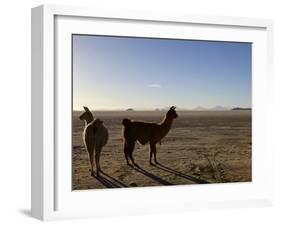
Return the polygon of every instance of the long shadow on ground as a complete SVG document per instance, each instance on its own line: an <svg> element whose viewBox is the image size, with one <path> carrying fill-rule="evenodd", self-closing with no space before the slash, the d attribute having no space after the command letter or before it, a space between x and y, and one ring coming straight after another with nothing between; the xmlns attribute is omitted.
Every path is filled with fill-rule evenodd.
<svg viewBox="0 0 281 226"><path fill-rule="evenodd" d="M128 187L128 186L119 180L118 180L115 178L109 175L103 171L101 171L102 174L111 180L111 182L115 183L116 184L120 186L118 187Z"/></svg>
<svg viewBox="0 0 281 226"><path fill-rule="evenodd" d="M133 165L129 165L138 172L141 173L146 176L149 177L154 180L160 183L160 184L167 185L175 185L171 183L151 173L145 170L138 165L132 166Z"/></svg>
<svg viewBox="0 0 281 226"><path fill-rule="evenodd" d="M101 174L99 176L95 176L95 180L96 179L102 184L106 187L109 188L114 188L129 187L120 181L114 178L106 173L102 171L101 170Z"/></svg>
<svg viewBox="0 0 281 226"><path fill-rule="evenodd" d="M109 188L116 188L121 187L115 183L114 183L101 175L98 176L94 176L94 178L106 187Z"/></svg>
<svg viewBox="0 0 281 226"><path fill-rule="evenodd" d="M205 180L193 177L189 175L183 174L183 173L170 168L159 163L158 164L154 166L156 167L167 172L174 174L177 176L181 177L198 184L208 184L209 182Z"/></svg>
<svg viewBox="0 0 281 226"><path fill-rule="evenodd" d="M96 179L107 188L117 188L128 187L128 186L119 180L109 175L103 171L102 170L100 176L95 176L95 180ZM162 164L158 163L158 164L154 166L161 170L168 172L175 175L186 179L194 183L201 184L208 184L209 182L205 180L194 177L175 170L166 166ZM132 166L134 165L130 165L133 169L142 174L156 181L161 184L166 185L173 185L175 184L169 182L158 176L147 171L138 165Z"/></svg>

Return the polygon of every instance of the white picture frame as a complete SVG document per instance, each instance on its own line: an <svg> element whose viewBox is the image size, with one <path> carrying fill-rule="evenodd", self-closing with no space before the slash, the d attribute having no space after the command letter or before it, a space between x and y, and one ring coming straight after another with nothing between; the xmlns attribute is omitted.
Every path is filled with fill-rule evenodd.
<svg viewBox="0 0 281 226"><path fill-rule="evenodd" d="M272 95L272 78L273 24L271 20L248 18L175 14L167 13L141 12L93 9L89 8L51 5L44 5L32 9L32 187L32 193L31 210L32 216L42 220L48 220L92 217L179 211L214 208L247 207L271 205L273 200L273 180L270 176L273 168L272 152L267 141L267 126L266 122L269 112ZM71 173L70 166L68 134L71 129L70 120L69 104L71 88L71 78L69 65L71 61L69 41L69 35L76 32L95 34L105 34L126 36L174 37L181 38L226 41L247 41L253 43L253 134L253 181L248 183L215 184L190 186L186 185L163 187L132 188L108 190L93 190L77 192L71 191L70 180ZM67 117L60 116L68 113ZM61 131L68 131L62 135ZM190 32L186 32L187 27ZM59 74L64 76L55 76Z"/></svg>

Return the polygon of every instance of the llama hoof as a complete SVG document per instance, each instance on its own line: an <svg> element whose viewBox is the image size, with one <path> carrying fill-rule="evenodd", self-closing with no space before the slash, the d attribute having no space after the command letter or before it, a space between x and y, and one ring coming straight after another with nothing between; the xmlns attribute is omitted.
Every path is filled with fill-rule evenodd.
<svg viewBox="0 0 281 226"><path fill-rule="evenodd" d="M157 164L161 164L157 161L155 161L156 166Z"/></svg>
<svg viewBox="0 0 281 226"><path fill-rule="evenodd" d="M130 163L127 163L127 167L128 166L132 168L135 166Z"/></svg>
<svg viewBox="0 0 281 226"><path fill-rule="evenodd" d="M94 172L91 172L91 176L94 177L95 176Z"/></svg>
<svg viewBox="0 0 281 226"><path fill-rule="evenodd" d="M150 163L149 162L150 166L155 166L155 164L151 162Z"/></svg>

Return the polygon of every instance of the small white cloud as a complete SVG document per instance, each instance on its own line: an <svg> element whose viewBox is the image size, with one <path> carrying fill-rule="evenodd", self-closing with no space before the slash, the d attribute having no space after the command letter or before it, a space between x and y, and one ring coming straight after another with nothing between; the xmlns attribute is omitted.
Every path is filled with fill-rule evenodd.
<svg viewBox="0 0 281 226"><path fill-rule="evenodd" d="M161 88L161 85L159 84L151 84L149 85L148 86L148 87L153 88Z"/></svg>

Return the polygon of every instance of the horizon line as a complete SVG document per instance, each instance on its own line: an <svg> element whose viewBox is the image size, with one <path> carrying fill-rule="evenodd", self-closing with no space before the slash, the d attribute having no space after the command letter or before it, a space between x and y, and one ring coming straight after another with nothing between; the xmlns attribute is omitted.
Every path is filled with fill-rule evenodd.
<svg viewBox="0 0 281 226"><path fill-rule="evenodd" d="M175 109L178 111L231 111L236 108L243 110L252 110L252 107L234 107L230 108L219 109L213 108L202 108L198 109L194 108L190 109L185 109L181 108ZM89 110L98 111L123 111L128 112L145 111L156 111L154 112L161 111L167 111L168 109L151 108L147 109L137 109L133 108L121 109L98 109L94 108L96 109L91 109ZM82 109L71 109L74 111L85 111Z"/></svg>

